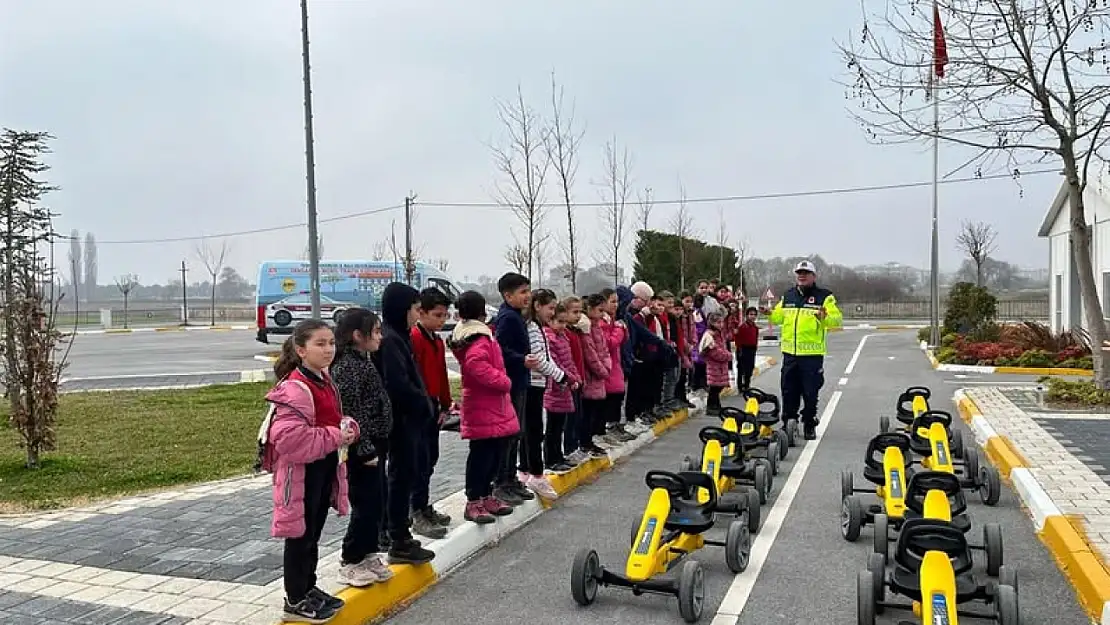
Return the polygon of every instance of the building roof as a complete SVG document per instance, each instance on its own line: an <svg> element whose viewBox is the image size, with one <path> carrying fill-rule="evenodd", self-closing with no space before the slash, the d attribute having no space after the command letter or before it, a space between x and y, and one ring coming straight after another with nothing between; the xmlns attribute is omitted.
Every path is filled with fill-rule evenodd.
<svg viewBox="0 0 1110 625"><path fill-rule="evenodd" d="M1038 237L1048 237L1051 231L1067 201L1068 194L1067 182L1065 178L1062 182L1038 231Z"/></svg>

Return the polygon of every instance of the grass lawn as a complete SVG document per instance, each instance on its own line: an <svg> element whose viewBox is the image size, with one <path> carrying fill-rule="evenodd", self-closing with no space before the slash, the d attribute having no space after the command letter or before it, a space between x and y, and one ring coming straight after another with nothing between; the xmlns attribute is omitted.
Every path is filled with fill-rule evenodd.
<svg viewBox="0 0 1110 625"><path fill-rule="evenodd" d="M77 505L100 498L248 474L255 463L257 430L265 410L264 395L271 383L249 383L180 390L75 393L61 395L57 432L57 450L45 455L40 470L25 470L19 435L7 425L7 407L0 403L0 512L15 512ZM453 393L458 400L458 380L452 380Z"/></svg>

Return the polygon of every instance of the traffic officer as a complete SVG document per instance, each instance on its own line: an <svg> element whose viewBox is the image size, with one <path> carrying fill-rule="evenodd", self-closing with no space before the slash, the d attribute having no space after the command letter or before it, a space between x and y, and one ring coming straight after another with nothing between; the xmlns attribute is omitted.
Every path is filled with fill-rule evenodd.
<svg viewBox="0 0 1110 625"><path fill-rule="evenodd" d="M824 383L823 359L827 351L827 330L842 326L842 314L831 291L816 285L816 266L808 260L803 260L795 266L796 286L788 290L770 313L770 322L781 327L782 366L780 383L783 406L783 420L797 419L802 402L801 419L805 440L814 440L816 435L818 395Z"/></svg>

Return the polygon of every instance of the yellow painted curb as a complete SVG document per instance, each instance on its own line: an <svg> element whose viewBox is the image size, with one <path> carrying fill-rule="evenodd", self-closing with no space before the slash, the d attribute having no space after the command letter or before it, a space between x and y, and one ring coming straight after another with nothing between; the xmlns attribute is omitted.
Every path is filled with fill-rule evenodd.
<svg viewBox="0 0 1110 625"><path fill-rule="evenodd" d="M130 333L133 331L130 329L109 329L105 330L105 334L123 334Z"/></svg>
<svg viewBox="0 0 1110 625"><path fill-rule="evenodd" d="M370 620L375 620L401 610L433 586L437 576L431 564L416 565L389 565L394 574L388 583L378 584L363 588L345 588L336 595L346 603L344 607L328 625L363 625ZM367 619L366 614L377 615Z"/></svg>
<svg viewBox="0 0 1110 625"><path fill-rule="evenodd" d="M1024 460L1015 450L1012 444L1004 436L994 436L987 440L983 447L987 457L999 470L1002 477L1009 478L1012 470L1016 468L1024 468L1028 465Z"/></svg>
<svg viewBox="0 0 1110 625"><path fill-rule="evenodd" d="M1074 587L1080 603L1087 612L1097 623L1100 618L1106 604L1110 600L1110 574L1098 555L1091 550L1081 531L1076 526L1075 522L1064 516L1046 517L1044 529L1038 534L1057 562L1059 567Z"/></svg>
<svg viewBox="0 0 1110 625"><path fill-rule="evenodd" d="M940 364L932 350L930 349L925 351L927 358L928 358L933 369L937 369Z"/></svg>
<svg viewBox="0 0 1110 625"><path fill-rule="evenodd" d="M549 482L555 491L561 496L572 491L582 484L590 480L599 473L609 470L612 466L611 460L606 456L605 458L595 458L576 466L569 472L547 476Z"/></svg>
<svg viewBox="0 0 1110 625"><path fill-rule="evenodd" d="M1060 368L1051 367L1047 368L1025 367L1001 366L997 366L993 368L995 374L1037 375L1060 376L1072 376L1093 377L1093 370Z"/></svg>
<svg viewBox="0 0 1110 625"><path fill-rule="evenodd" d="M159 327L154 329L155 332L176 332L183 331L183 328L179 327Z"/></svg>

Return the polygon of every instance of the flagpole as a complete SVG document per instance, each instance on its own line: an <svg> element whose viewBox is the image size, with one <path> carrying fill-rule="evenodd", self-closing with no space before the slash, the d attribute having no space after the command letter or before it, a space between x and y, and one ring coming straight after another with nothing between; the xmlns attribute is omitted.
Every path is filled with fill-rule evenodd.
<svg viewBox="0 0 1110 625"><path fill-rule="evenodd" d="M937 49L937 43L939 20L938 6L936 0L934 0L934 65L930 74L930 84L933 109L933 167L931 239L930 320L930 345L935 348L940 345L940 331L939 248L938 215L939 195L939 83Z"/></svg>

